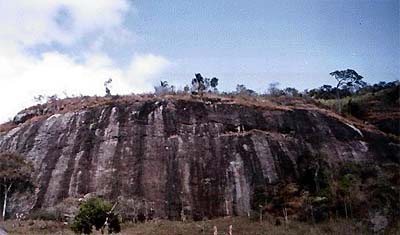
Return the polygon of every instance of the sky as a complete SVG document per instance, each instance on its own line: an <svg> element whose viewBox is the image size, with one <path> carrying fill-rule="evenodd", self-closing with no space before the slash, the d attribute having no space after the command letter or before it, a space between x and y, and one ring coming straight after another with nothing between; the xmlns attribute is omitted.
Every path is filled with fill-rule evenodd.
<svg viewBox="0 0 400 235"><path fill-rule="evenodd" d="M219 89L225 91L234 90L237 84L242 84L258 92L265 92L269 83L278 82L281 87L295 87L300 90L318 87L324 84L334 84L334 79L328 75L334 70L355 69L369 83L398 80L400 72L400 5L398 0L224 0L190 0L184 1L168 0L0 0L0 123L9 120L20 110L35 104L34 97L40 95L48 96L56 94L60 97L76 95L105 95L104 82L112 77L111 90L112 94L123 94L151 92L160 80L165 80L179 88L189 83L196 73L201 73L206 77L216 77L220 79Z"/></svg>

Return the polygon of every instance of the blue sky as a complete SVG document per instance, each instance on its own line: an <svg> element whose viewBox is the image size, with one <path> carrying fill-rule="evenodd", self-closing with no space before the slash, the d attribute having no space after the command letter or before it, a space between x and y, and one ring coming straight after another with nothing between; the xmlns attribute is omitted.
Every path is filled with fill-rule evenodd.
<svg viewBox="0 0 400 235"><path fill-rule="evenodd" d="M182 65L170 72L166 78L178 83L183 79L188 79L195 72L202 72L209 76L221 77L222 86L232 90L237 83L243 83L254 89L261 91L270 82L278 81L284 86L294 86L302 89L319 86L330 81L329 72L338 69L354 68L370 82L398 79L400 50L399 41L399 1L321 1L207 1L162 1L134 1L139 12L127 19L127 24L141 36L136 45L140 52L155 49L161 54Z"/></svg>
<svg viewBox="0 0 400 235"><path fill-rule="evenodd" d="M220 90L234 90L237 83L260 92L266 91L269 83L279 82L282 88L290 86L301 90L334 83L328 72L350 68L355 69L370 83L399 79L400 70L400 8L398 0L303 0L280 1L255 0L251 1L237 0L233 1L221 0L184 1L168 0L85 0L18 0L12 1L0 0L0 80L3 85L3 91L0 95L0 122L8 119L21 109L34 103L33 97L37 95L67 94L104 95L103 81L113 77L112 92L121 94L147 92L160 80L167 80L178 87L184 87L198 71L206 77L220 77ZM14 103L6 102L11 97Z"/></svg>

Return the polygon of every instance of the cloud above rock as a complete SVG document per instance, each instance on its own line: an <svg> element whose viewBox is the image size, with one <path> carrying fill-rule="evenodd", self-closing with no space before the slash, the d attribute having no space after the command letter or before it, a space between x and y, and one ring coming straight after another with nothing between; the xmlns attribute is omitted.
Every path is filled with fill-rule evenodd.
<svg viewBox="0 0 400 235"><path fill-rule="evenodd" d="M124 24L124 20L128 13L136 10L132 4L125 0L89 0L85 1L71 0L16 0L14 1L0 1L0 82L2 90L0 94L0 122L6 121L22 109L35 103L33 97L38 95L67 94L100 95L104 94L103 82L109 78L113 78L112 93L122 94L146 92L151 90L159 75L168 69L172 64L167 58L150 52L143 54L132 54L126 65L120 65L103 49L102 44L115 44L115 46L124 46L120 42L134 42L134 29L127 28Z"/></svg>

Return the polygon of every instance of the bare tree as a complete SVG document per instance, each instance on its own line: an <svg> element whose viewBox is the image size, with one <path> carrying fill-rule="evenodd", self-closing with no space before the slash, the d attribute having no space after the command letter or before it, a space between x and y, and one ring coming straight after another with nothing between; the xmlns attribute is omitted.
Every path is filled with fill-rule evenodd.
<svg viewBox="0 0 400 235"><path fill-rule="evenodd" d="M213 228L214 232L213 235L218 235L217 225L216 227L215 224Z"/></svg>

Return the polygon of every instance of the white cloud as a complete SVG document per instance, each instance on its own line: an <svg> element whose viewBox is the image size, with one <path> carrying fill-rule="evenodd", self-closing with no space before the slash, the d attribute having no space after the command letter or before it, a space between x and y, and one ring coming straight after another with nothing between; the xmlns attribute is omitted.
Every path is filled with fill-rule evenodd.
<svg viewBox="0 0 400 235"><path fill-rule="evenodd" d="M112 87L112 93L124 94L134 92L142 92L152 90L155 79L172 64L167 59L161 56L150 54L134 55L126 68L119 67L114 62L102 49L102 41L107 39L107 32L120 32L124 39L130 37L132 32L123 25L123 20L131 6L124 0L95 0L91 1L67 0L19 0L12 1L0 0L0 108L0 123L5 121L22 109L33 104L33 97L40 94L45 95L60 94L64 92L68 94L101 95L105 94L103 83L109 78L113 78ZM72 56L58 52L55 49L35 56L26 53L26 48L34 48L38 45L50 45L54 42L69 47L79 46L80 40L87 35L91 35L96 34L92 44L85 50L81 52L81 58L77 59ZM118 40L112 40L118 47Z"/></svg>
<svg viewBox="0 0 400 235"><path fill-rule="evenodd" d="M123 16L129 10L129 4L124 0L95 0L91 1L71 0L12 0L14 1L1 0L0 3L0 26L1 30L0 35L0 39L14 42L25 46L34 45L40 43L49 43L53 42L64 43L72 43L79 39L85 34L100 31L106 31L115 28L122 27Z"/></svg>
<svg viewBox="0 0 400 235"><path fill-rule="evenodd" d="M104 54L92 54L85 59L84 63L78 63L70 57L56 52L44 53L40 59L25 57L18 54L13 58L5 58L0 55L0 81L2 85L2 90L0 93L0 106L2 110L0 114L0 122L4 121L14 115L20 110L33 104L33 97L40 94L44 95L61 94L65 93L77 95L81 94L90 95L105 95L105 90L103 84L108 78L112 78L112 93L125 94L151 91L156 77L160 75L170 64L167 59L160 56L148 55L138 55L134 57L130 66L126 69L122 69L115 66L110 58Z"/></svg>
<svg viewBox="0 0 400 235"><path fill-rule="evenodd" d="M130 78L129 81L131 86L134 87L139 88L139 90L147 90L145 91L151 90L155 81L154 79L161 79L157 77L161 74L160 72L171 66L171 62L161 56L152 55L151 53L147 55L136 55L134 58L125 75Z"/></svg>

